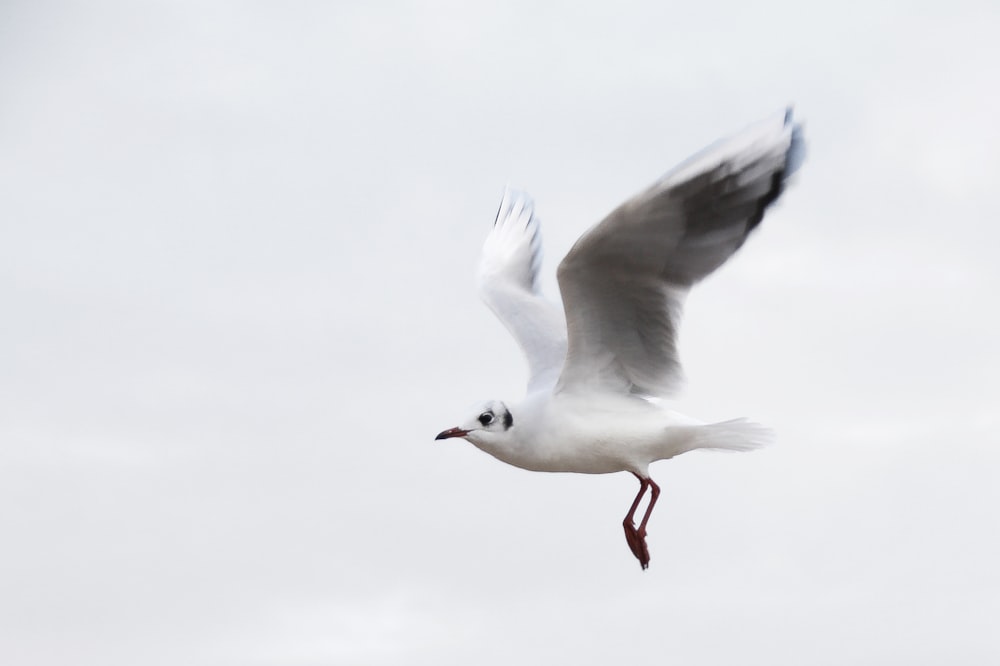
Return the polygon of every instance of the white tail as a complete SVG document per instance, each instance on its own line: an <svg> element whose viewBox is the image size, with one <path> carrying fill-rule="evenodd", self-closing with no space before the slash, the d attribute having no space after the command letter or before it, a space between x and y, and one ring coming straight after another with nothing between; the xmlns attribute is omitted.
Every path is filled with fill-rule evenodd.
<svg viewBox="0 0 1000 666"><path fill-rule="evenodd" d="M748 451L761 447L774 439L774 434L772 430L762 425L744 418L740 418L712 424L684 426L688 431L689 437L684 445L685 451L697 449L708 449L738 451Z"/></svg>

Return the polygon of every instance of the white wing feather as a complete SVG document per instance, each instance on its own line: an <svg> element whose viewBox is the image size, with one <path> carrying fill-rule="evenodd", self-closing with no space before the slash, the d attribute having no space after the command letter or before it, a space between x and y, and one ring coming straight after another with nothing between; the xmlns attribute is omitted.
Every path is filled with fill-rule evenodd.
<svg viewBox="0 0 1000 666"><path fill-rule="evenodd" d="M551 389L555 385L566 356L566 327L560 308L543 297L538 289L538 274L542 257L539 223L533 212L533 201L524 193L507 189L504 193L493 229L484 244L479 271L479 284L481 297L518 342L527 358L529 369L528 392Z"/></svg>

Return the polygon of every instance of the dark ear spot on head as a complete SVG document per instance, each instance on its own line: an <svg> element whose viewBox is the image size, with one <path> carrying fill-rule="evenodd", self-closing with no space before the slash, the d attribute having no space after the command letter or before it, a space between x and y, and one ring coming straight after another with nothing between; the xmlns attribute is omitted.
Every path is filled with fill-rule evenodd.
<svg viewBox="0 0 1000 666"><path fill-rule="evenodd" d="M503 417L503 422L505 430L510 428L513 424L513 419L512 415L509 410L505 410Z"/></svg>

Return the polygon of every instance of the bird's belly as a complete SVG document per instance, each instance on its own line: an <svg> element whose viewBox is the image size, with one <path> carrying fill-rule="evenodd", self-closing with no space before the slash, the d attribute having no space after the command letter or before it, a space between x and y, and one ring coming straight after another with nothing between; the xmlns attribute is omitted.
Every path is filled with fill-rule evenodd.
<svg viewBox="0 0 1000 666"><path fill-rule="evenodd" d="M591 433L568 437L565 432L558 436L541 436L530 439L515 450L491 452L497 458L512 465L533 471L602 474L643 469L649 461L636 455L641 449L635 441L620 437L613 439Z"/></svg>
<svg viewBox="0 0 1000 666"><path fill-rule="evenodd" d="M566 472L588 474L604 474L625 471L631 468L627 461L599 455L588 455L584 452L578 452L571 456L563 456L550 454L540 455L534 453L511 455L509 451L504 455L493 455L502 461L517 467L531 471L546 472Z"/></svg>

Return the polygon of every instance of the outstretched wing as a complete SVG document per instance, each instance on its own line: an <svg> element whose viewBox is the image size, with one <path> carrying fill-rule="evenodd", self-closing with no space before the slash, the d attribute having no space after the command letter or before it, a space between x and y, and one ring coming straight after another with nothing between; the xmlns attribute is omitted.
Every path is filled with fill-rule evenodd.
<svg viewBox="0 0 1000 666"><path fill-rule="evenodd" d="M566 327L560 309L540 295L538 284L538 273L541 262L541 239L538 220L533 213L533 201L524 193L507 189L504 193L494 226L484 245L479 270L480 296L515 338L529 361L528 392L553 388L566 357Z"/></svg>
<svg viewBox="0 0 1000 666"><path fill-rule="evenodd" d="M792 123L790 108L784 115L759 123L689 159L643 192L621 205L579 240L559 266L558 275L568 330L568 354L558 384L559 390L586 390L666 396L681 378L676 346L676 337L683 299L691 286L718 268L742 245L750 232L759 224L767 207L780 196L786 179L801 161L803 150L800 127Z"/></svg>

